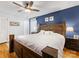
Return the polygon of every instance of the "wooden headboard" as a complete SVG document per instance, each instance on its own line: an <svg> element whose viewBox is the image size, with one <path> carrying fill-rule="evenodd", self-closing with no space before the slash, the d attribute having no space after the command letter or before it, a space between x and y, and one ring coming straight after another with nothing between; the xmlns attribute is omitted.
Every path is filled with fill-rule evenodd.
<svg viewBox="0 0 79 59"><path fill-rule="evenodd" d="M66 32L66 23L64 22L61 24L44 24L39 26L39 30L52 31L60 34L65 36Z"/></svg>

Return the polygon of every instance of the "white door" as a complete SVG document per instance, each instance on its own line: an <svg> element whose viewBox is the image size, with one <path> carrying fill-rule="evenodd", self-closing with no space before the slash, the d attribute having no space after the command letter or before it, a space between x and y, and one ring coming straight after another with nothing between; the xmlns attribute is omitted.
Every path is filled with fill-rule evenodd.
<svg viewBox="0 0 79 59"><path fill-rule="evenodd" d="M8 38L8 25L7 27L8 23L7 25L8 22L6 18L0 18L0 43L2 43L7 42Z"/></svg>

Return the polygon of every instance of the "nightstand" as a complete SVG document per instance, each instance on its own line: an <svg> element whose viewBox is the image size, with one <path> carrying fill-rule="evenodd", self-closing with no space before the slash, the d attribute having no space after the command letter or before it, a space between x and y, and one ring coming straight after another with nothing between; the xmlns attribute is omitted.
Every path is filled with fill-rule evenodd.
<svg viewBox="0 0 79 59"><path fill-rule="evenodd" d="M75 39L67 38L66 39L65 47L69 49L76 50L74 51L79 51L79 39Z"/></svg>

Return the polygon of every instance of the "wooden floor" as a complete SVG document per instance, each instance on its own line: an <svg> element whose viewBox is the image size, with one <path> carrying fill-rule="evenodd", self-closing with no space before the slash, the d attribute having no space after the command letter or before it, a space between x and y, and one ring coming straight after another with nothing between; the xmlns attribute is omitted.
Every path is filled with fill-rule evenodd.
<svg viewBox="0 0 79 59"><path fill-rule="evenodd" d="M9 53L9 51L8 47L6 43L2 44L0 44L0 58L16 58L16 54L13 52L14 53ZM79 52L73 51L65 48L64 51L64 58L79 58Z"/></svg>
<svg viewBox="0 0 79 59"><path fill-rule="evenodd" d="M9 53L9 49L6 43L2 44L0 44L0 58L16 58L16 56L14 52L13 53Z"/></svg>
<svg viewBox="0 0 79 59"><path fill-rule="evenodd" d="M78 52L68 49L65 48L64 51L64 58L79 58L79 52Z"/></svg>

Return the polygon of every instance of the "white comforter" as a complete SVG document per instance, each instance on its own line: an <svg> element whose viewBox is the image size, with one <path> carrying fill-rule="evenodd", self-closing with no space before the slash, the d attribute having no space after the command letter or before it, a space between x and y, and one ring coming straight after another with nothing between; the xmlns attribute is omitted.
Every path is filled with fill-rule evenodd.
<svg viewBox="0 0 79 59"><path fill-rule="evenodd" d="M35 52L40 55L42 55L42 54L41 50L47 46L54 47L52 48L58 49L58 57L63 57L63 50L65 42L65 40L64 36L63 36L59 34L48 31L44 31L46 32L40 32L37 34L32 34L28 35L18 36L16 37L16 41L17 41L25 46L29 48Z"/></svg>

